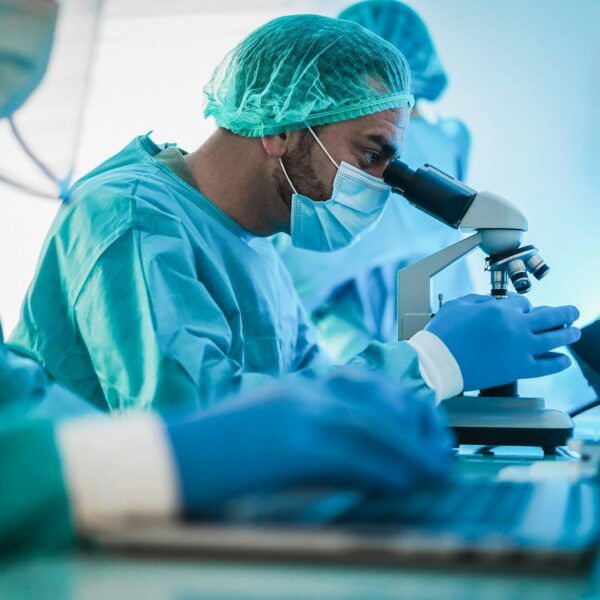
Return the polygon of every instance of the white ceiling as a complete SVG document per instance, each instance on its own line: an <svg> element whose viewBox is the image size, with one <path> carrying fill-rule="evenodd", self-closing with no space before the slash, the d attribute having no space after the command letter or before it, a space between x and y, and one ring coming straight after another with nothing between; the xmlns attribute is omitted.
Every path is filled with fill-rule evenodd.
<svg viewBox="0 0 600 600"><path fill-rule="evenodd" d="M105 17L109 18L155 16L163 14L170 16L177 14L220 13L254 10L284 10L288 12L303 12L336 13L343 6L352 2L341 0L220 0L216 2L212 0L105 0Z"/></svg>

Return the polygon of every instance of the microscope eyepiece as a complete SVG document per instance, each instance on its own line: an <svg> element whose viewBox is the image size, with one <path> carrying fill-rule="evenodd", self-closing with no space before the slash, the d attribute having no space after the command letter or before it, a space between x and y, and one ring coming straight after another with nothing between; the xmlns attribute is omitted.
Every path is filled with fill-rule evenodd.
<svg viewBox="0 0 600 600"><path fill-rule="evenodd" d="M464 216L477 194L476 191L431 165L426 165L416 170L411 169L407 164L399 160L390 162L383 174L384 181L416 207L437 219L454 228L458 228Z"/></svg>
<svg viewBox="0 0 600 600"><path fill-rule="evenodd" d="M401 194L403 194L405 189L410 186L411 179L415 174L415 170L411 169L407 164L399 160L395 160L390 162L383 174L383 178L385 182Z"/></svg>

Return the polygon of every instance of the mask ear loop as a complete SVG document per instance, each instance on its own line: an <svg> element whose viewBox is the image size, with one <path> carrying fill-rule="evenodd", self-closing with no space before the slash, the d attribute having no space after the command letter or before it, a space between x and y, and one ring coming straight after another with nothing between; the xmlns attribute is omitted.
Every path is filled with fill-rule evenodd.
<svg viewBox="0 0 600 600"><path fill-rule="evenodd" d="M280 156L279 161L279 163L286 179L290 186L294 194L298 194L298 193L295 187L291 181L285 168L282 160Z"/></svg>
<svg viewBox="0 0 600 600"><path fill-rule="evenodd" d="M340 169L340 165L335 161L322 143L321 141L315 133L310 125L307 125L307 127L310 132L317 143L319 145L326 155L336 168Z"/></svg>
<svg viewBox="0 0 600 600"><path fill-rule="evenodd" d="M320 140L313 130L311 126L307 124L307 128L317 143L335 167L338 169L340 168L339 164L335 161ZM291 181L286 170L284 166L281 158L279 158L279 162L282 170L287 181L292 189L294 194L298 193L295 187Z"/></svg>

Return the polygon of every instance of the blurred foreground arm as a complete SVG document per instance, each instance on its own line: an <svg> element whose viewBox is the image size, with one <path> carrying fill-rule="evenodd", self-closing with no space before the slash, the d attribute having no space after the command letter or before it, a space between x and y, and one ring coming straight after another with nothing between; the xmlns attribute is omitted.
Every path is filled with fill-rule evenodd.
<svg viewBox="0 0 600 600"><path fill-rule="evenodd" d="M103 415L63 422L54 428L50 423L23 419L0 428L0 484L3 505L0 514L0 551L46 550L72 545L77 538L106 524L131 520L167 520L183 517L216 518L229 501L250 493L275 491L303 484L323 484L402 493L425 483L445 481L449 476L451 461L450 438L434 411L431 391L419 396L362 371L348 372L320 380L296 376L287 377L183 422L167 424L156 414L131 414L117 420Z"/></svg>

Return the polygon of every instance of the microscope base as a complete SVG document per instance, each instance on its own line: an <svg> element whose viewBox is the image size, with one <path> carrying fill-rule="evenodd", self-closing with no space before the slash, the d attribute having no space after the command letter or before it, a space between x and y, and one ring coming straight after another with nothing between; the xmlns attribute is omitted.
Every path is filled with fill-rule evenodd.
<svg viewBox="0 0 600 600"><path fill-rule="evenodd" d="M558 410L545 408L543 398L457 396L443 401L440 405L445 411L449 425L453 430L457 438L457 445L465 444L491 446L538 446L543 448L546 454L551 454L557 446L566 445L568 439L572 437L574 425L572 419L566 414Z"/></svg>

